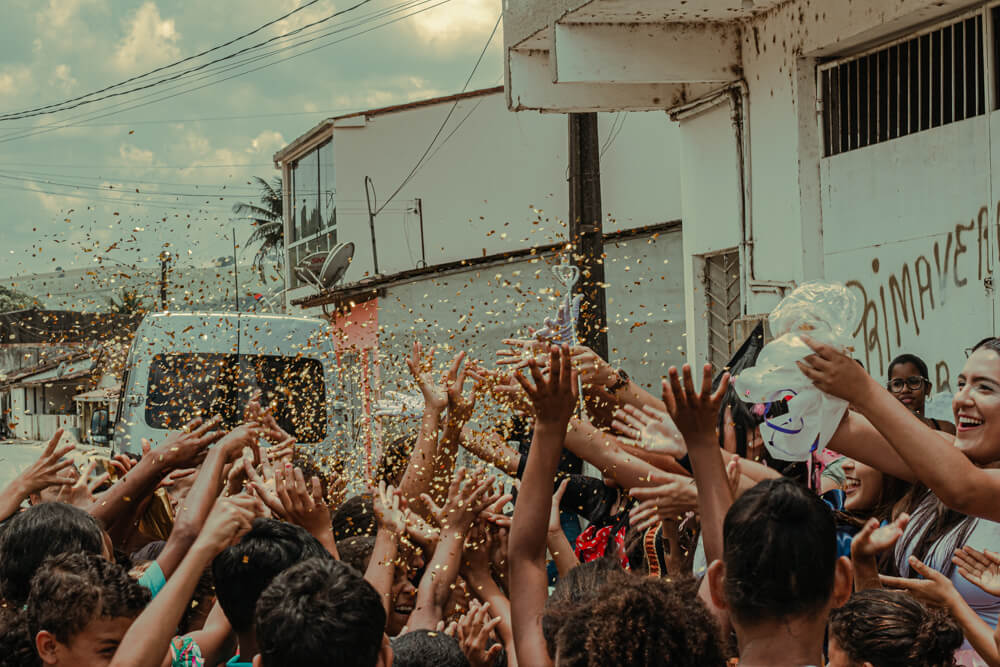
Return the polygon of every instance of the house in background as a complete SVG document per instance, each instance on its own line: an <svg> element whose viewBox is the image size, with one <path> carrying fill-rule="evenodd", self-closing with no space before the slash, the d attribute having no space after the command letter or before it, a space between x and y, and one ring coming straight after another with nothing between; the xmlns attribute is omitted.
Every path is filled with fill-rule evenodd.
<svg viewBox="0 0 1000 667"><path fill-rule="evenodd" d="M503 16L508 107L519 116L534 117L534 112L603 112L658 109L669 112L677 128L682 180L687 357L694 363L710 359L720 322L701 292L700 278L729 263L736 288L734 317L767 314L789 287L807 280L840 280L856 293L860 307L853 323L855 355L875 377L884 377L889 363L900 352L917 353L928 362L935 391L954 391L966 348L1000 329L1000 297L992 277L1000 249L1000 7L997 2L961 0L867 0L863 2L819 2L803 0L505 0Z"/></svg>
<svg viewBox="0 0 1000 667"><path fill-rule="evenodd" d="M503 338L541 326L546 316L554 316L562 293L550 269L568 241L568 130L565 116L508 113L503 88L494 88L329 118L274 155L285 184L285 242L289 311L331 317L338 352L344 356L345 383L363 391L409 388L402 361L414 341L468 350L473 357L491 361ZM640 382L653 387L669 365L682 360L684 323L678 131L662 114L604 114L599 119L602 144L602 193L609 338L612 361L624 365ZM324 291L300 282L292 269L307 255L347 242L355 244L354 258L342 283Z"/></svg>
<svg viewBox="0 0 1000 667"><path fill-rule="evenodd" d="M95 410L105 410L113 418L118 393L111 395L120 377L125 354L140 317L135 315L101 314L64 311L26 310L0 314L0 436L45 441L57 428L65 428L71 437L82 441L88 438L90 414Z"/></svg>

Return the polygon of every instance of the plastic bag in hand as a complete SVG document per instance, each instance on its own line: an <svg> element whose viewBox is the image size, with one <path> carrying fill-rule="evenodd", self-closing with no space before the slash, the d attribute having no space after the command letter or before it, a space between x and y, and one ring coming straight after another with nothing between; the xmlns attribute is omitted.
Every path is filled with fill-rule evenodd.
<svg viewBox="0 0 1000 667"><path fill-rule="evenodd" d="M575 344L575 324L578 320L581 308L582 294L575 294L572 299L570 309L568 313L565 302L558 307L557 318L545 318L544 327L533 334L537 340L549 341L557 345L567 344L571 345Z"/></svg>
<svg viewBox="0 0 1000 667"><path fill-rule="evenodd" d="M763 347L754 367L744 370L734 381L736 392L743 402L766 404L768 415L760 427L764 443L771 455L781 460L807 461L812 451L823 450L839 425L848 406L847 402L820 391L801 373L795 362L813 353L800 336L807 335L816 340L845 350L851 342L851 332L859 314L855 296L844 285L837 283L810 282L800 286L783 299L770 315L769 322L775 339ZM771 405L786 400L787 413L778 415Z"/></svg>

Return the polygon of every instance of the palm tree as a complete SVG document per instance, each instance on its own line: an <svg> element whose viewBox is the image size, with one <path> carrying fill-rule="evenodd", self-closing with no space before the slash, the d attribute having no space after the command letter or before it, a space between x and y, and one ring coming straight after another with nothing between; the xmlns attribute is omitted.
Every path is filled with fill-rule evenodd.
<svg viewBox="0 0 1000 667"><path fill-rule="evenodd" d="M280 177L275 177L269 184L265 179L255 176L254 178L260 188L259 204L249 203L238 203L233 206L233 212L252 223L255 229L248 240L248 244L259 244L251 266L260 274L261 280L265 280L265 261L271 256L276 257L279 275L283 275L282 267L284 234L283 225L283 206L282 181Z"/></svg>
<svg viewBox="0 0 1000 667"><path fill-rule="evenodd" d="M145 314L148 309L145 304L143 297L137 291L122 289L118 300L113 296L109 299L109 308L110 312L119 314L128 315Z"/></svg>

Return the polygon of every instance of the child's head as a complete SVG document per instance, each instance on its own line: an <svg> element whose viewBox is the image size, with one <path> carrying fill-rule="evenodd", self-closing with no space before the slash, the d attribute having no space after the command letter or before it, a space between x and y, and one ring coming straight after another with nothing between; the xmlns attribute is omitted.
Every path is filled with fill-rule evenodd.
<svg viewBox="0 0 1000 667"><path fill-rule="evenodd" d="M963 643L962 631L945 611L929 609L906 593L877 589L871 589L857 593L842 607L833 611L830 617L829 667L949 667L954 664L953 655Z"/></svg>
<svg viewBox="0 0 1000 667"><path fill-rule="evenodd" d="M554 661L560 667L585 667L590 665L642 667L668 664L680 667L723 667L726 663L720 642L718 626L706 607L697 597L695 584L691 581L672 582L657 578L630 576L607 584L594 599L577 605L566 612L556 634Z"/></svg>
<svg viewBox="0 0 1000 667"><path fill-rule="evenodd" d="M347 667L387 667L392 664L392 651L384 632L386 616L379 594L355 569L339 561L313 558L300 563L276 576L260 597L256 607L256 631L259 653L254 660L255 667L282 667L288 665L299 667L324 667L331 664Z"/></svg>
<svg viewBox="0 0 1000 667"><path fill-rule="evenodd" d="M849 561L837 558L835 525L832 512L817 496L796 482L785 477L760 483L740 496L729 509L724 522L724 550L722 562L713 563L708 574L712 598L717 606L728 609L736 630L773 622L801 620L824 626L830 609L846 601L851 589L851 569Z"/></svg>
<svg viewBox="0 0 1000 667"><path fill-rule="evenodd" d="M97 667L109 664L128 628L150 600L149 591L130 578L124 568L98 555L90 554L62 554L46 561L39 569L32 581L24 617L29 636L33 639L38 656L44 665L79 667Z"/></svg>
<svg viewBox="0 0 1000 667"><path fill-rule="evenodd" d="M66 504L50 502L33 506L15 515L4 524L0 536L0 593L10 604L23 604L28 596L31 580L39 567L46 558L65 553L86 553L100 555L105 551L103 533L96 519L83 510Z"/></svg>
<svg viewBox="0 0 1000 667"><path fill-rule="evenodd" d="M455 639L442 632L434 632L426 630L416 630L401 635L392 640L391 645L393 653L393 667L470 667L470 663Z"/></svg>
<svg viewBox="0 0 1000 667"><path fill-rule="evenodd" d="M248 533L235 545L225 550L214 559L212 569L218 602L236 633L246 633L252 630L255 604L263 591L274 577L301 561L311 558L332 558L323 546L305 530L291 524L270 519L257 519Z"/></svg>

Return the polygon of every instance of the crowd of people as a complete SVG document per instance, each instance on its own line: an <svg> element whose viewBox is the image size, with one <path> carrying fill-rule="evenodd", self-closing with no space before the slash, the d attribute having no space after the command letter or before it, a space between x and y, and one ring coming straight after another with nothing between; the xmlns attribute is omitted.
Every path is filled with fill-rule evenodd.
<svg viewBox="0 0 1000 667"><path fill-rule="evenodd" d="M875 379L843 350L807 339L812 351L798 366L818 389L851 404L824 452L816 452L809 466L773 458L760 435L768 411L739 401L726 374L671 368L656 396L586 347L510 339L494 360L467 361L461 351L440 376L418 343L406 363L424 408L413 434L386 444L374 478L355 494L357 471L321 470L256 396L238 426L207 416L146 447L138 460L121 454L79 470L58 431L38 459L0 493L0 664L35 667L250 665L257 667L507 667L723 666L930 667L1000 665L1000 354L1000 339L990 338L973 347L958 382L951 423L923 416L931 384L923 360L903 354L890 365L887 378Z"/></svg>

